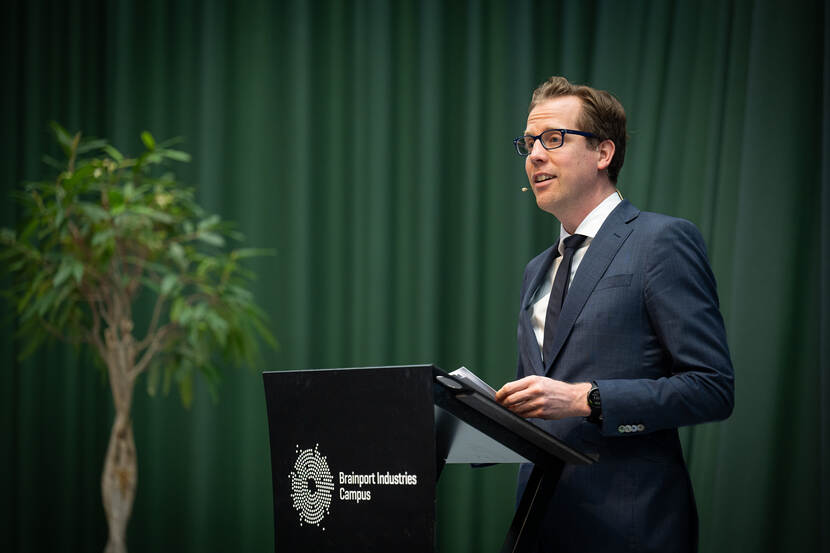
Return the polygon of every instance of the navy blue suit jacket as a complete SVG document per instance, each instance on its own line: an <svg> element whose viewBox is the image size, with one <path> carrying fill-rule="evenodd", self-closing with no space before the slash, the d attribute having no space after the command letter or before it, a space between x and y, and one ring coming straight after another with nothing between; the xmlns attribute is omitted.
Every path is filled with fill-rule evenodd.
<svg viewBox="0 0 830 553"><path fill-rule="evenodd" d="M596 381L600 391L604 421L599 425L578 417L554 421L531 419L534 423L579 450L599 456L599 462L591 466L566 466L546 514L539 551L594 553L609 551L696 551L697 511L676 427L727 418L733 407L733 374L722 317L719 311L715 282L698 228L686 220L640 211L625 200L614 209L592 241L573 278L558 321L553 357L544 363L531 323L532 298L559 252L555 245L530 261L525 270L518 327L518 377L541 375L572 383ZM523 491L532 466L522 465L519 476L519 495Z"/></svg>

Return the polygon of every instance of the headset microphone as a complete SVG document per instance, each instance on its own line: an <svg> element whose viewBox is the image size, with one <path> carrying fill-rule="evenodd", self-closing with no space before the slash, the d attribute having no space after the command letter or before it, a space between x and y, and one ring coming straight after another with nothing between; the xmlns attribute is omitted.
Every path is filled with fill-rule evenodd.
<svg viewBox="0 0 830 553"><path fill-rule="evenodd" d="M526 192L528 191L528 187L522 187L521 190L522 192Z"/></svg>

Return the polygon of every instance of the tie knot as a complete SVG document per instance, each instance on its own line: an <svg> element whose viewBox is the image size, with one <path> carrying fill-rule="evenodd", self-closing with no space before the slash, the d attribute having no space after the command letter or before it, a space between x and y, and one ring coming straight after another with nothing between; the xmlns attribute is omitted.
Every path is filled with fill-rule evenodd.
<svg viewBox="0 0 830 553"><path fill-rule="evenodd" d="M583 235L575 234L564 239L563 243L565 249L575 249L580 247L587 237L588 236Z"/></svg>

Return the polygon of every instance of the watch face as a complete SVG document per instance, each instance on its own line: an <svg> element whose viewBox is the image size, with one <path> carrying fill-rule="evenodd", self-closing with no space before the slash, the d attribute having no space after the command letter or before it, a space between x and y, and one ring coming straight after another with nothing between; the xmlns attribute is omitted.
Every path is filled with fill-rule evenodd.
<svg viewBox="0 0 830 553"><path fill-rule="evenodd" d="M588 403L590 407L601 407L601 402L598 388L593 388L588 395Z"/></svg>

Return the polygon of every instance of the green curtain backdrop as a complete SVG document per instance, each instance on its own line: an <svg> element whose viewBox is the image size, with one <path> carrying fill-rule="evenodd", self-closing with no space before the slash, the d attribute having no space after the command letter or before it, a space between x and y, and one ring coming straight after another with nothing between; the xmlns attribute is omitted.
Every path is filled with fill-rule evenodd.
<svg viewBox="0 0 830 553"><path fill-rule="evenodd" d="M48 120L111 139L122 151L137 152L145 128L159 138L181 136L194 161L177 169L207 208L237 222L251 245L276 249L277 255L252 264L260 276L255 291L282 345L262 366L227 371L217 404L202 387L189 411L174 397L148 398L140 382L134 409L140 484L127 540L132 551L269 551L273 549L270 459L260 370L435 362L447 370L466 364L497 387L514 375L516 312L523 265L556 236L557 225L523 192L524 167L509 143L524 127L530 91L552 73L613 91L627 108L631 139L620 183L624 195L641 208L689 218L702 229L716 276L737 376L736 409L729 421L682 430L700 514L702 552L830 551L830 114L830 9L821 1L308 1L15 1L5 3L0 26L0 226L14 225L20 214L8 195L20 182L48 175L40 159L43 152L57 153L48 136ZM19 363L13 311L3 302L0 347L0 551L95 551L104 548L106 530L100 496L100 473L112 412L107 383L85 354L57 345ZM441 477L438 501L438 545L443 552L497 551L512 513L516 467L451 467Z"/></svg>

